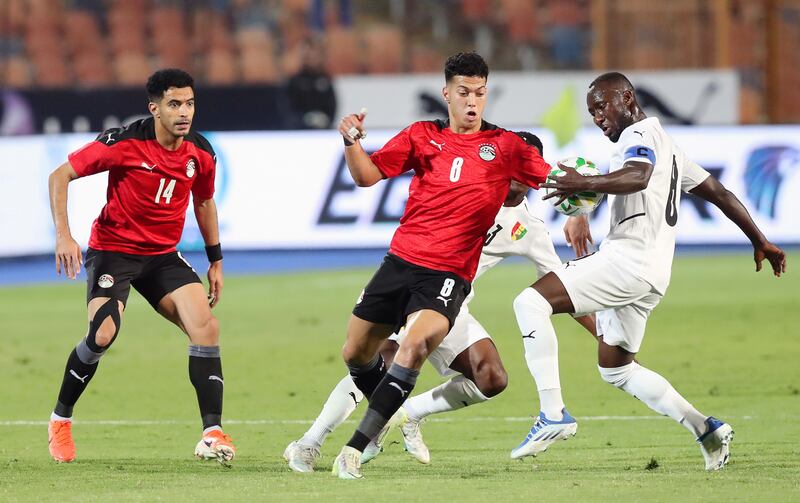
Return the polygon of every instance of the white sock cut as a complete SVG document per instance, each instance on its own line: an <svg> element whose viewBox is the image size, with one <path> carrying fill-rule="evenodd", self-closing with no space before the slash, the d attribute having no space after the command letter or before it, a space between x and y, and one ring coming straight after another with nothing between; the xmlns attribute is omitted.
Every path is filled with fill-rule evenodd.
<svg viewBox="0 0 800 503"><path fill-rule="evenodd" d="M685 398L681 396L665 378L635 362L632 362L626 366L614 368L608 368L598 367L603 379L632 395L660 414L670 417L685 427L697 437L706 431L705 416L695 409Z"/></svg>
<svg viewBox="0 0 800 503"><path fill-rule="evenodd" d="M363 399L363 394L356 386L348 374L333 389L319 414L312 425L300 439L299 443L315 447L321 447L327 436L348 418Z"/></svg>
<svg viewBox="0 0 800 503"><path fill-rule="evenodd" d="M552 308L548 301L534 289L529 287L517 296L513 304L516 317L523 339L526 363L539 391L540 409L548 419L560 420L564 417L562 411L565 407L561 391L558 360L558 341L551 320Z"/></svg>
<svg viewBox="0 0 800 503"><path fill-rule="evenodd" d="M481 393L474 382L461 375L459 375L444 383L423 393L409 398L403 405L410 420L418 422L430 414L452 411L471 405L483 402L489 399Z"/></svg>

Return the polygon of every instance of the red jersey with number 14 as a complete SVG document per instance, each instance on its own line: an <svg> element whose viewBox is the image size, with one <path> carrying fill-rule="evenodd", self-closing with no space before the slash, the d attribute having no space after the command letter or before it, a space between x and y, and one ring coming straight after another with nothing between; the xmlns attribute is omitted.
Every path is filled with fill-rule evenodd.
<svg viewBox="0 0 800 503"><path fill-rule="evenodd" d="M372 154L371 159L385 177L392 177L413 169L415 173L409 188L409 196L400 224L393 237L389 252L409 262L430 269L452 272L471 282L474 277L485 236L508 193L511 179L535 188L545 181L550 168L535 149L514 133L484 122L479 132L472 134L459 134L452 132L445 121L425 121L412 124L389 141L383 148Z"/></svg>
<svg viewBox="0 0 800 503"><path fill-rule="evenodd" d="M80 178L108 170L107 202L92 227L89 245L92 249L142 255L155 255L174 251L182 234L190 193L198 200L212 199L214 193L215 155L208 141L198 133L191 131L176 151L164 149L156 139L154 118L147 118L132 123L126 127L110 129L99 135L96 140L69 155L69 161Z"/></svg>

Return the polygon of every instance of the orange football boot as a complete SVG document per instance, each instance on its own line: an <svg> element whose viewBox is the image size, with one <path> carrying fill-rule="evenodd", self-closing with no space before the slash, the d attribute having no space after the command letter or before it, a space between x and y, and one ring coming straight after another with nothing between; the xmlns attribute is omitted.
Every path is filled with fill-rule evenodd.
<svg viewBox="0 0 800 503"><path fill-rule="evenodd" d="M71 429L72 422L68 420L50 420L48 428L48 441L50 454L56 462L72 462L75 458L76 454L76 450L74 442L72 438Z"/></svg>
<svg viewBox="0 0 800 503"><path fill-rule="evenodd" d="M204 435L202 439L198 443L195 450L195 456L201 459L216 459L222 463L228 462L234 458L236 451L231 437L220 430L213 430Z"/></svg>

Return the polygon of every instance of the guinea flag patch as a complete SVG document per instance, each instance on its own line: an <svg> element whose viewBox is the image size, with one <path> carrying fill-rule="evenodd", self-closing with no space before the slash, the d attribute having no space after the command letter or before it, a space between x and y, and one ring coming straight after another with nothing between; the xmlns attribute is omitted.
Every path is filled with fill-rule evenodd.
<svg viewBox="0 0 800 503"><path fill-rule="evenodd" d="M527 228L520 223L521 222L516 222L514 226L512 227L511 232L512 241L516 241L523 238L527 232Z"/></svg>

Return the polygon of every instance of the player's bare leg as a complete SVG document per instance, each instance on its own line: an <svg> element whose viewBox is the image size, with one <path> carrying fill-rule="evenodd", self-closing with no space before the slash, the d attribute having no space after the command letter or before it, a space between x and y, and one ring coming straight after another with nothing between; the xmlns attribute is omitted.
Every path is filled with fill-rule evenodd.
<svg viewBox="0 0 800 503"><path fill-rule="evenodd" d="M230 461L235 455L235 448L230 437L223 432L221 425L224 384L222 370L219 343L219 323L211 312L206 291L201 283L190 283L180 287L167 295L159 302L158 312L177 325L189 338L189 377L196 391L203 427L203 435L195 450L195 455L202 459L215 459L221 462Z"/></svg>
<svg viewBox="0 0 800 503"><path fill-rule="evenodd" d="M430 452L423 439L421 431L421 423L428 415L456 410L485 401L503 391L507 387L508 376L493 342L489 337L476 342L457 355L449 367L461 374L423 393L410 398L404 403L402 409L405 413L400 427L406 450L418 461L425 464L430 463Z"/></svg>
<svg viewBox="0 0 800 503"><path fill-rule="evenodd" d="M711 417L703 415L675 390L673 386L662 376L640 365L634 359L636 355L620 347L606 344L601 337L598 348L598 369L603 379L607 382L639 399L656 412L670 417L689 430L697 439L704 457L706 470L719 470L729 461L729 444L733 437L733 431L730 425Z"/></svg>
<svg viewBox="0 0 800 503"><path fill-rule="evenodd" d="M88 313L89 327L86 335L77 345L68 358L57 402L50 420L48 430L48 440L50 455L58 462L70 462L74 460L76 452L71 433L73 407L95 374L101 357L117 336L121 322L124 305L107 297L95 297L88 303Z"/></svg>
<svg viewBox="0 0 800 503"><path fill-rule="evenodd" d="M353 436L334 462L333 473L341 478L361 478L360 467L360 456L372 439L376 438L400 407L414 387L419 370L430 352L438 346L450 330L450 323L445 316L433 310L424 309L409 315L406 321L406 336L401 343L393 363L369 397L369 408ZM378 346L366 336L360 339L361 347ZM344 354L347 359L351 338L349 332ZM373 337L381 335L375 330ZM360 361L367 359L362 356Z"/></svg>

